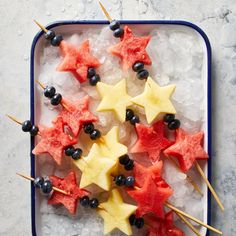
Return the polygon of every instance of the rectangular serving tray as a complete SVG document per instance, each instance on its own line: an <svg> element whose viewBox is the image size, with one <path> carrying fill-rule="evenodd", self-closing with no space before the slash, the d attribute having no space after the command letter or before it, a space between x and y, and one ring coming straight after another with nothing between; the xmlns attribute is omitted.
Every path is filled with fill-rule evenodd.
<svg viewBox="0 0 236 236"><path fill-rule="evenodd" d="M204 126L205 136L205 147L208 152L210 158L209 159L205 169L205 173L211 182L211 48L210 43L205 33L197 26L189 22L183 21L173 21L151 20L144 21L138 20L125 20L121 22L120 20L121 24L135 25L141 29L145 29L147 32L159 26L168 27L180 28L184 27L188 30L192 31L193 30L197 32L202 39L205 46L205 59L206 63L205 68L205 100L204 106L205 114L205 122ZM43 32L41 30L34 38L31 49L30 74L30 86L31 90L30 97L31 121L35 121L36 115L36 110L37 96L35 93L35 81L37 78L38 72L38 66L37 53L40 47L40 41L43 36ZM60 33L73 33L77 29L81 29L91 27L95 27L103 25L107 25L110 23L107 21L89 20L91 21L59 21L48 25L46 29L54 29ZM36 203L36 195L35 188L31 182L31 213L32 235L35 236L41 234L37 234L38 230L37 225L37 218L40 214L38 205ZM206 191L204 195L204 222L211 224L211 199L210 192L205 188ZM31 176L35 177L36 172L37 168L35 160L35 156L32 154L32 150L34 147L35 140L32 136L31 141L31 160ZM204 233L201 235L209 235L209 233L206 229L202 229L201 233Z"/></svg>

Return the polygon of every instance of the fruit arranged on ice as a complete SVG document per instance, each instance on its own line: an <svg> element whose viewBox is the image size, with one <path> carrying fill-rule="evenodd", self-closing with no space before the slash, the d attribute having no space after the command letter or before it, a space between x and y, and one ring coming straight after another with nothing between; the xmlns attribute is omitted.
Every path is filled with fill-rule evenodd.
<svg viewBox="0 0 236 236"><path fill-rule="evenodd" d="M92 147L87 157L84 157L78 160L74 161L75 165L81 170L82 174L80 183L80 187L83 188L88 186L92 184L95 184L103 189L108 191L110 189L112 181L111 174L114 170L116 167L117 162L111 159L112 158L104 157L102 154L99 149L98 145L95 142Z"/></svg>
<svg viewBox="0 0 236 236"><path fill-rule="evenodd" d="M154 163L159 160L161 151L165 149L170 146L173 142L170 141L166 138L164 133L165 125L163 121L159 121L157 122L151 126L147 126L142 124L136 124L136 132L138 137L136 142L129 152L134 153L140 153L147 152L152 163Z"/></svg>
<svg viewBox="0 0 236 236"><path fill-rule="evenodd" d="M151 64L151 60L146 51L146 48L151 38L151 36L140 37L134 36L131 30L128 26L124 26L124 34L122 38L121 37L121 42L116 45L109 48L109 50L112 54L121 58L123 64L123 68L126 70L133 67L132 66L136 63L134 62L142 62L145 64L149 65Z"/></svg>
<svg viewBox="0 0 236 236"><path fill-rule="evenodd" d="M122 122L124 122L126 118L126 108L132 105L131 98L127 93L126 90L126 83L125 79L121 80L121 81L114 85L110 85L100 82L97 83L96 88L102 99L97 109L97 111L113 111L118 119Z"/></svg>
<svg viewBox="0 0 236 236"><path fill-rule="evenodd" d="M89 98L90 97L86 96L76 101L70 101L64 98L63 98L62 102L65 107L66 108L63 108L59 115L62 119L65 124L70 128L75 137L77 137L81 129L84 124L97 121L97 119L89 110Z"/></svg>
<svg viewBox="0 0 236 236"><path fill-rule="evenodd" d="M78 200L83 197L88 195L89 193L88 191L79 188L76 183L76 177L75 172L71 171L65 178L60 178L56 176L51 176L49 177L53 184L53 186L63 190L68 193L68 195L55 191L53 192L48 201L48 204L54 205L57 204L63 204L68 210L71 214L75 214L76 213L77 205Z"/></svg>
<svg viewBox="0 0 236 236"><path fill-rule="evenodd" d="M142 107L144 107L147 120L149 124L153 122L158 116L161 113L168 113L172 114L177 112L176 111L170 100L170 98L174 91L176 86L174 85L170 85L162 87L159 86L155 81L150 78L149 76L145 84L144 92L141 94L131 99L132 102Z"/></svg>
<svg viewBox="0 0 236 236"><path fill-rule="evenodd" d="M157 181L152 178L152 176L146 176L145 181L142 187L137 189L133 188L131 189L127 189L127 193L137 202L138 206L136 213L137 217L139 217L149 213L152 213L162 218L164 217L164 210L163 208L164 204L173 193L173 191L168 184L167 185L163 179L161 179L161 184L158 184ZM165 183L165 185L162 184Z"/></svg>
<svg viewBox="0 0 236 236"><path fill-rule="evenodd" d="M76 78L78 80L82 83L86 81L87 77L88 69L89 68L91 67L96 68L100 66L100 61L99 63L98 59L91 55L89 41L87 40L80 45L82 46L78 47L69 44L65 41L64 40L60 43L60 47L63 58L64 57L62 62L58 65L57 70L60 71L64 71L71 72Z"/></svg>
<svg viewBox="0 0 236 236"><path fill-rule="evenodd" d="M53 122L52 121L53 125L52 127L46 127L41 125L39 126L40 138L39 142L36 145L32 152L36 155L47 153L53 158L58 165L60 165L64 153L64 149L68 147L77 143L77 140L68 135L69 134L64 133L64 123L61 117L57 117Z"/></svg>
<svg viewBox="0 0 236 236"><path fill-rule="evenodd" d="M185 236L185 233L183 232L175 226L173 222L174 218L173 212L171 211L167 213L166 212L164 220L150 215L145 217L145 222L147 223L149 232L148 232L147 236Z"/></svg>
<svg viewBox="0 0 236 236"><path fill-rule="evenodd" d="M132 235L132 230L129 221L129 217L134 213L137 208L136 206L124 203L122 198L118 190L117 189L113 189L110 194L109 199L105 202L100 204L98 212L100 215L104 220L104 234L108 234L109 233L116 228L117 228L123 232L128 235Z"/></svg>
<svg viewBox="0 0 236 236"><path fill-rule="evenodd" d="M106 135L102 136L102 140L99 140L97 143L99 150L102 156L107 157L117 162L119 157L127 153L127 147L119 142L119 130L118 126L114 126Z"/></svg>
<svg viewBox="0 0 236 236"><path fill-rule="evenodd" d="M204 137L204 133L203 132L199 132L191 135L186 133L181 129L176 130L176 139L175 143L164 151L164 154L168 156L172 156L177 158L179 162L180 167L183 172L187 172L193 165L196 159L197 160L204 159L208 159L208 155L204 150L202 146L202 142Z"/></svg>

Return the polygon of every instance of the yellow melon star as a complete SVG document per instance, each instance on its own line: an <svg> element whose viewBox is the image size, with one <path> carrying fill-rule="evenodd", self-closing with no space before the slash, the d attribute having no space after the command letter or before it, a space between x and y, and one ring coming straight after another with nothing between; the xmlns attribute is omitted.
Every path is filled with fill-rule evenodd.
<svg viewBox="0 0 236 236"><path fill-rule="evenodd" d="M177 112L176 111L170 100L170 98L174 91L176 86L174 85L170 85L162 87L161 87L149 77L146 82L145 85L144 92L141 94L131 99L132 102L142 107L144 107L146 115L147 121L149 124L153 122L158 116L161 113L167 113L174 114Z"/></svg>
<svg viewBox="0 0 236 236"><path fill-rule="evenodd" d="M74 161L75 165L81 170L82 174L80 183L80 187L83 188L88 186L91 184L95 184L103 189L107 191L110 189L112 183L112 179L111 174L114 170L116 167L116 161L113 160L109 158L102 156L97 144L95 142L92 147L87 157L84 157L78 160Z"/></svg>
<svg viewBox="0 0 236 236"><path fill-rule="evenodd" d="M125 79L123 79L115 85L110 85L100 82L97 83L96 87L102 99L97 109L97 111L113 111L121 122L124 122L126 117L126 109L127 107L132 105L131 98L127 93L126 90L126 83Z"/></svg>
<svg viewBox="0 0 236 236"><path fill-rule="evenodd" d="M121 156L127 153L127 147L119 142L119 131L118 126L114 126L106 135L102 136L102 141L98 140L97 144L98 144L99 149L103 156L110 158L115 161Z"/></svg>
<svg viewBox="0 0 236 236"><path fill-rule="evenodd" d="M132 231L131 226L129 222L129 218L131 214L132 214L136 211L137 207L133 205L124 203L122 198L118 190L117 189L113 189L109 198L107 202L103 203L100 203L98 212L100 215L104 220L104 234L106 234L110 233L113 229L117 228L121 230L123 232L128 235L132 235Z"/></svg>

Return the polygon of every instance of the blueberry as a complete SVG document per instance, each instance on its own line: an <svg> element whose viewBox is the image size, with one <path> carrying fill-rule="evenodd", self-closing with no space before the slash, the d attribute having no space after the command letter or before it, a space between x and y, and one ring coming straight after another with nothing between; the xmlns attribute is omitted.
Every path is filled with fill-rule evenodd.
<svg viewBox="0 0 236 236"><path fill-rule="evenodd" d="M95 68L88 68L87 76L88 78L92 78L96 73Z"/></svg>
<svg viewBox="0 0 236 236"><path fill-rule="evenodd" d="M101 137L101 134L99 130L95 129L90 133L90 138L93 140L95 140Z"/></svg>
<svg viewBox="0 0 236 236"><path fill-rule="evenodd" d="M57 35L51 39L51 45L54 46L59 46L61 42L63 39L62 35Z"/></svg>
<svg viewBox="0 0 236 236"><path fill-rule="evenodd" d="M52 182L50 180L46 180L46 182L45 180L41 187L41 191L45 194L48 194L52 191L53 187Z"/></svg>
<svg viewBox="0 0 236 236"><path fill-rule="evenodd" d="M142 218L136 218L135 222L135 226L139 229L143 228L144 224L144 219Z"/></svg>
<svg viewBox="0 0 236 236"><path fill-rule="evenodd" d="M124 32L125 31L121 28L117 28L119 29L114 30L113 35L114 37L118 38L123 36Z"/></svg>
<svg viewBox="0 0 236 236"><path fill-rule="evenodd" d="M132 66L133 71L138 72L144 69L144 63L142 62L136 62L133 66L133 68Z"/></svg>
<svg viewBox="0 0 236 236"><path fill-rule="evenodd" d="M109 28L113 31L119 28L120 26L120 22L116 20L112 20L114 21L111 21Z"/></svg>
<svg viewBox="0 0 236 236"><path fill-rule="evenodd" d="M89 206L90 201L88 196L85 196L80 199L80 204L85 207Z"/></svg>
<svg viewBox="0 0 236 236"><path fill-rule="evenodd" d="M180 121L177 119L175 119L169 123L168 124L168 128L171 130L175 130L179 128L180 126Z"/></svg>
<svg viewBox="0 0 236 236"><path fill-rule="evenodd" d="M30 135L32 136L36 136L38 134L39 130L37 126L33 125L30 131Z"/></svg>
<svg viewBox="0 0 236 236"><path fill-rule="evenodd" d="M128 163L124 166L126 168L124 169L128 171L133 169L134 165L134 161L130 159Z"/></svg>
<svg viewBox="0 0 236 236"><path fill-rule="evenodd" d="M94 198L93 197L90 201L89 206L90 204L90 207L94 209L98 207L99 204L98 199Z"/></svg>
<svg viewBox="0 0 236 236"><path fill-rule="evenodd" d="M136 217L133 213L129 218L130 225L134 225L136 220Z"/></svg>
<svg viewBox="0 0 236 236"><path fill-rule="evenodd" d="M135 117L134 115L130 121L131 124L134 125L135 125L135 124L140 122L139 117L135 115Z"/></svg>
<svg viewBox="0 0 236 236"><path fill-rule="evenodd" d="M175 119L175 115L173 114L167 114L165 115L163 120L165 121L163 122L169 123Z"/></svg>
<svg viewBox="0 0 236 236"><path fill-rule="evenodd" d="M125 183L126 179L124 175L119 175L115 177L114 180L116 185L119 186L125 185Z"/></svg>
<svg viewBox="0 0 236 236"><path fill-rule="evenodd" d="M73 159L76 160L80 159L80 158L82 154L82 150L80 148L76 148L73 153L72 156Z"/></svg>
<svg viewBox="0 0 236 236"><path fill-rule="evenodd" d="M33 182L34 186L37 188L41 188L41 186L42 186L44 182L44 178L42 177L36 177Z"/></svg>
<svg viewBox="0 0 236 236"><path fill-rule="evenodd" d="M89 78L89 81L90 85L95 86L100 80L100 76L97 74L93 76L94 77Z"/></svg>
<svg viewBox="0 0 236 236"><path fill-rule="evenodd" d="M44 96L48 98L51 98L55 95L56 91L55 87L51 86L47 86L44 90Z"/></svg>
<svg viewBox="0 0 236 236"><path fill-rule="evenodd" d="M52 39L56 36L54 31L53 30L49 30L44 34L45 38L45 39L50 40Z"/></svg>
<svg viewBox="0 0 236 236"><path fill-rule="evenodd" d="M75 150L76 149L72 146L70 146L66 148L65 151L65 155L68 156L72 156Z"/></svg>
<svg viewBox="0 0 236 236"><path fill-rule="evenodd" d="M126 121L129 121L133 118L134 114L133 110L129 109L127 109L126 112Z"/></svg>
<svg viewBox="0 0 236 236"><path fill-rule="evenodd" d="M93 123L89 123L85 124L83 128L85 133L89 134L94 130L94 126Z"/></svg>
<svg viewBox="0 0 236 236"><path fill-rule="evenodd" d="M128 163L130 159L128 155L126 154L120 157L119 158L119 162L121 165L125 165L128 164Z"/></svg>
<svg viewBox="0 0 236 236"><path fill-rule="evenodd" d="M125 185L125 186L130 187L134 185L135 179L133 176L128 176L127 178L126 176Z"/></svg>
<svg viewBox="0 0 236 236"><path fill-rule="evenodd" d="M32 126L32 124L30 120L27 120L23 122L22 125L22 130L25 132L29 132L31 130Z"/></svg>
<svg viewBox="0 0 236 236"><path fill-rule="evenodd" d="M50 101L53 106L55 106L59 105L62 99L62 95L58 93L56 93L51 99Z"/></svg>
<svg viewBox="0 0 236 236"><path fill-rule="evenodd" d="M149 72L148 71L144 69L144 70L139 71L137 74L138 79L143 80L148 78L149 74Z"/></svg>

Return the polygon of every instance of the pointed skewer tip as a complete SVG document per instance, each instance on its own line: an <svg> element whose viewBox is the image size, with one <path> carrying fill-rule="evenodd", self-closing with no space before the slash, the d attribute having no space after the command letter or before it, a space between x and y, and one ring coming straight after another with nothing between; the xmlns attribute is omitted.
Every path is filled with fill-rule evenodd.
<svg viewBox="0 0 236 236"><path fill-rule="evenodd" d="M101 8L103 12L109 21L110 23L112 20L112 19L110 15L109 14L106 9L100 1L98 1Z"/></svg>
<svg viewBox="0 0 236 236"><path fill-rule="evenodd" d="M33 20L41 29L42 30L46 33L49 31L42 25L37 21L35 19Z"/></svg>
<svg viewBox="0 0 236 236"><path fill-rule="evenodd" d="M21 125L23 125L21 124L23 123L14 117L10 115L6 114L7 117L13 121Z"/></svg>

